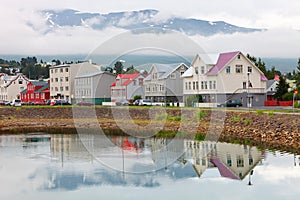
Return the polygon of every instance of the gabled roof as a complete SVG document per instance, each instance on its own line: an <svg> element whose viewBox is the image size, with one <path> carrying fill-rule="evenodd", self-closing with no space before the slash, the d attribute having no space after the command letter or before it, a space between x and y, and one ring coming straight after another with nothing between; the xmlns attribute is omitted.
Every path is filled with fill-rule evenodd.
<svg viewBox="0 0 300 200"><path fill-rule="evenodd" d="M82 78L87 78L96 76L106 74L110 75L115 76L115 75L109 72L105 71L100 71L96 72L88 74L76 76L75 79Z"/></svg>
<svg viewBox="0 0 300 200"><path fill-rule="evenodd" d="M134 80L139 76L142 74L136 73L134 74L119 74L116 79L128 79L120 86L126 86ZM115 82L110 86L112 87L116 86L116 82Z"/></svg>
<svg viewBox="0 0 300 200"><path fill-rule="evenodd" d="M43 86L49 82L41 81L31 81L30 83L35 86Z"/></svg>
<svg viewBox="0 0 300 200"><path fill-rule="evenodd" d="M224 163L217 158L213 158L215 159L211 159L211 162L217 167L219 171L221 176L224 177L236 180L241 180L241 178L239 177L234 173L225 165L224 164Z"/></svg>
<svg viewBox="0 0 300 200"><path fill-rule="evenodd" d="M166 78L180 67L183 65L187 68L189 68L183 63L174 63L172 64L153 64L150 71L152 71L153 68L157 69L156 70L159 74L158 80L159 79L164 79ZM151 77L149 76L144 80L150 80Z"/></svg>
<svg viewBox="0 0 300 200"><path fill-rule="evenodd" d="M193 75L194 67L191 67L187 69L181 77L185 78L188 77L192 77Z"/></svg>
<svg viewBox="0 0 300 200"><path fill-rule="evenodd" d="M39 89L35 91L35 93L39 93L43 92L43 91L48 89L49 91L50 84L48 83L47 82L44 86Z"/></svg>
<svg viewBox="0 0 300 200"><path fill-rule="evenodd" d="M221 53L219 56L218 60L215 66L210 69L206 74L207 75L217 75L231 60L241 52L237 51L235 52Z"/></svg>
<svg viewBox="0 0 300 200"><path fill-rule="evenodd" d="M9 79L10 82L5 86L7 87L12 84L12 82L16 80L21 76L27 81L29 81L29 79L24 75L20 73L15 76L7 76L10 77L10 81Z"/></svg>

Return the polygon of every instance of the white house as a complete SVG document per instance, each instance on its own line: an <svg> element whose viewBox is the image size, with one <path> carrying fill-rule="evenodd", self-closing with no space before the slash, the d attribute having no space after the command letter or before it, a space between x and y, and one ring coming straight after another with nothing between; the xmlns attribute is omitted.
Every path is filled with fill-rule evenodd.
<svg viewBox="0 0 300 200"><path fill-rule="evenodd" d="M111 98L112 102L114 102L118 100L122 100L124 99L129 101L134 99L134 96L139 95L143 98L145 97L144 84L145 75L138 73L134 73L136 74L119 74L116 79L116 80L111 86Z"/></svg>
<svg viewBox="0 0 300 200"><path fill-rule="evenodd" d="M192 96L198 95L202 97L203 102L211 102L213 103L222 102L228 99L237 99L241 100L244 106L249 105L264 105L266 90L266 83L267 79L263 73L243 54L238 51L236 52L220 53L215 64L213 63L207 63L197 54L190 67L182 76L183 80L183 92L186 99Z"/></svg>
<svg viewBox="0 0 300 200"><path fill-rule="evenodd" d="M19 99L20 97L20 92L27 88L27 84L30 82L28 78L24 75L20 73L18 73L18 74L14 76L10 76L5 74L1 74L0 79L0 99L3 100L11 101L14 99Z"/></svg>
<svg viewBox="0 0 300 200"><path fill-rule="evenodd" d="M76 101L83 101L92 102L101 105L103 101L104 102L110 102L111 100L111 93L110 88L111 84L115 82L116 75L112 74L113 73L99 71L99 72L94 73L85 75L76 76L75 79L75 95Z"/></svg>
<svg viewBox="0 0 300 200"><path fill-rule="evenodd" d="M75 99L75 77L77 76L98 72L100 69L100 67L91 63L92 62L81 62L83 63L72 64L68 64L53 66L49 68L50 84L50 98L64 99L68 101L71 101L74 97Z"/></svg>
<svg viewBox="0 0 300 200"><path fill-rule="evenodd" d="M181 77L188 68L184 63L177 63L175 64L153 64L150 70L149 75L145 80L145 95L147 99L150 99L155 102L164 102L166 97L166 101L173 102L183 102L183 91L182 84L183 86L183 81Z"/></svg>

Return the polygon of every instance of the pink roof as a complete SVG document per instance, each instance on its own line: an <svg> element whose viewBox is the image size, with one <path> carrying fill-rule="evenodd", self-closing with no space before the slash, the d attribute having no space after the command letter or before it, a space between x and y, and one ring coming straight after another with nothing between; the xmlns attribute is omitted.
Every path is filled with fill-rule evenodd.
<svg viewBox="0 0 300 200"><path fill-rule="evenodd" d="M237 51L237 52L233 52L223 53L220 54L218 60L216 64L212 69L211 67L211 70L207 72L207 75L217 75L229 62L230 61L241 52Z"/></svg>
<svg viewBox="0 0 300 200"><path fill-rule="evenodd" d="M216 158L217 159L212 159L211 161L218 169L222 177L224 177L236 180L241 180L241 178L234 174L228 167L224 165L224 163L220 161L220 160Z"/></svg>
<svg viewBox="0 0 300 200"><path fill-rule="evenodd" d="M268 80L266 76L263 74L261 74L261 80L263 81L267 81Z"/></svg>

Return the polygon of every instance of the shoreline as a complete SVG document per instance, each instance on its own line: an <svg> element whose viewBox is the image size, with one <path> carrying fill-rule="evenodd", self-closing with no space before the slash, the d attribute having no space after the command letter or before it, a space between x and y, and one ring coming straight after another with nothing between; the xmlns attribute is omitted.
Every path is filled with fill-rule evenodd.
<svg viewBox="0 0 300 200"><path fill-rule="evenodd" d="M128 110L123 107L99 107L95 108L85 107L76 108L68 107L22 107L18 108L10 107L0 107L0 134L24 134L34 132L43 132L51 134L77 134L77 129L85 129L90 130L95 128L95 119L90 118L94 112L97 117L96 121L101 128L107 134L123 134L122 130L131 135L136 135L146 137L154 136L161 137L174 137L178 132L183 133L181 137L191 139L203 139L208 132L210 137L218 137L218 141L244 144L257 146L269 149L276 149L294 153L300 153L300 117L289 113L277 114L272 112L266 113L257 111L249 112L241 110L219 110L215 111L207 109L185 109L181 110L177 108L153 108L156 112L153 118L153 112L150 107L137 108L133 107ZM216 114L220 115L224 114L223 125L218 122L214 118ZM77 118L73 116L76 111L80 113ZM128 111L132 120L127 117ZM217 134L210 134L214 130ZM135 129L137 124L140 129Z"/></svg>

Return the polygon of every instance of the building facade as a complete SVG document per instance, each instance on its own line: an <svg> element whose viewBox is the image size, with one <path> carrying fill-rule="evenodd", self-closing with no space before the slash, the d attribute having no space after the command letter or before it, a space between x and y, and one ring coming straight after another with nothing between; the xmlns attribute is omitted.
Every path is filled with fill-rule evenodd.
<svg viewBox="0 0 300 200"><path fill-rule="evenodd" d="M75 98L75 77L96 72L99 71L100 67L91 63L92 62L82 62L84 63L71 64L67 64L55 66L53 66L49 68L50 72L49 71L50 79L50 97L52 98L59 99L63 99L70 102Z"/></svg>
<svg viewBox="0 0 300 200"><path fill-rule="evenodd" d="M202 102L215 103L220 103L230 99L240 99L244 106L263 106L266 98L266 83L267 79L263 73L244 55L238 51L236 52L221 53L218 58L215 64L207 64L198 54L191 64L191 66L183 75L183 89L185 98L196 95L201 96Z"/></svg>
<svg viewBox="0 0 300 200"><path fill-rule="evenodd" d="M77 76L75 78L75 97L77 102L82 101L91 102L98 105L102 105L102 102L110 102L111 100L111 93L110 88L111 84L115 82L115 77L117 77L113 74L108 72L104 72L100 71L95 73L85 75Z"/></svg>
<svg viewBox="0 0 300 200"><path fill-rule="evenodd" d="M145 97L144 83L145 75L143 75L139 73L134 73L136 74L119 74L116 79L116 80L111 86L111 98L112 102L114 102L120 100L127 100L129 101L134 99L134 96L139 95L143 98Z"/></svg>
<svg viewBox="0 0 300 200"><path fill-rule="evenodd" d="M145 80L145 95L146 99L150 99L154 102L164 102L165 100L168 102L183 102L183 90L182 86L183 84L183 80L180 76L189 68L183 63L176 64L153 64L150 70L149 76Z"/></svg>
<svg viewBox="0 0 300 200"><path fill-rule="evenodd" d="M48 100L50 99L50 86L49 82L43 81L31 81L31 82L27 84L27 88L22 91L20 96L22 102L33 103L44 103Z"/></svg>
<svg viewBox="0 0 300 200"><path fill-rule="evenodd" d="M28 78L24 75L20 73L16 74L18 75L13 76L9 76L5 74L2 74L2 76L0 76L0 99L3 100L11 101L14 99L20 99L20 92L27 88L27 84L30 82Z"/></svg>

